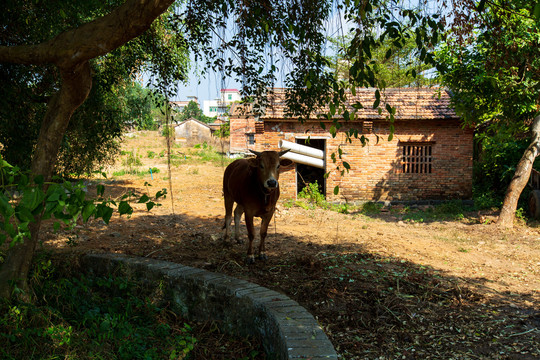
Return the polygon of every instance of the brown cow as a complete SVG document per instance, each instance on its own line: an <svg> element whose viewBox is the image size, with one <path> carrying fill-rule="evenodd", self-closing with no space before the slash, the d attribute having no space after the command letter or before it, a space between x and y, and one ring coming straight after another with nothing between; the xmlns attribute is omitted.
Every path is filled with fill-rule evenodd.
<svg viewBox="0 0 540 360"><path fill-rule="evenodd" d="M279 158L289 150L279 152L271 151L258 152L250 150L257 157L246 159L237 159L225 168L223 183L223 190L226 214L224 226L225 230L224 241L228 243L232 216L232 211L235 201L237 205L234 211L235 233L235 238L240 244L239 233L240 218L244 212L249 241L247 253L247 264L254 263L255 259L252 248L252 244L254 237L253 217L258 217L262 219L260 231L259 259L266 260L265 247L265 241L268 226L275 210L275 206L280 194L278 181L280 165L286 166L293 164L291 160Z"/></svg>

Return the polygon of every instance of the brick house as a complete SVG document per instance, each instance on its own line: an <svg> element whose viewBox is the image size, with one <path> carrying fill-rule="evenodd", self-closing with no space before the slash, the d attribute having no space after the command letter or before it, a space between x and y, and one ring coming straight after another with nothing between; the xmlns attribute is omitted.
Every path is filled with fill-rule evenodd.
<svg viewBox="0 0 540 360"><path fill-rule="evenodd" d="M354 100L358 100L366 107L358 112L355 121L338 121L342 126L334 138L329 131L332 121L324 120L326 130L320 126L321 119L314 116L301 123L297 119L285 116L284 91L277 88L269 100L270 105L265 113L257 119L239 104L231 109L230 124L230 142L231 152L247 152L248 148L256 150L276 150L285 144L293 143L309 147L320 155L317 163L300 161L290 168L281 170L280 183L283 198L294 198L306 183L317 181L320 189L330 201L398 200L408 201L423 200L467 199L472 197L473 128L463 127L460 120L451 107L449 95L442 89L412 88L387 89L381 93L381 108L388 104L396 108L393 138L389 140L390 128L386 110L381 113L371 107L375 99L375 89L358 89ZM347 130L357 131L368 140L365 146L356 138L351 143L346 141ZM342 176L336 167L343 169L342 161L346 161L350 166L350 171ZM336 197L333 192L335 185L341 189ZM338 157L338 149L342 150L342 159ZM332 152L337 159L337 163L332 160ZM304 156L291 151L290 155ZM328 177L323 176L326 172L330 172Z"/></svg>

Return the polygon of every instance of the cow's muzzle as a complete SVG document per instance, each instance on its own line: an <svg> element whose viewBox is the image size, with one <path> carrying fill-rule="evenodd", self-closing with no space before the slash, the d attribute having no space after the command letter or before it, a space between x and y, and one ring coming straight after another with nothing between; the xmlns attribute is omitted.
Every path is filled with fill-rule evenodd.
<svg viewBox="0 0 540 360"><path fill-rule="evenodd" d="M268 179L266 182L266 187L270 189L276 188L278 186L278 182L274 179Z"/></svg>

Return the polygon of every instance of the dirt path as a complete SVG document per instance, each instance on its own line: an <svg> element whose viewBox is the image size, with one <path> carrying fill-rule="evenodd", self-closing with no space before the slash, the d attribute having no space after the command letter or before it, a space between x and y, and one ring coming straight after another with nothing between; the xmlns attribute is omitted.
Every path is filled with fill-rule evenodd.
<svg viewBox="0 0 540 360"><path fill-rule="evenodd" d="M251 268L244 266L245 245L223 246L221 240L224 211L221 190L223 166L192 161L186 149L175 148L174 152L186 158L177 166L173 166L172 176L174 208L173 212L170 196L149 213L140 207L130 219L114 216L108 227L97 221L77 228L77 233L46 234L45 246L77 252L95 251L104 252L119 252L162 259L224 272L249 279L285 292L291 287L306 286L305 279L292 279L290 284L271 276L286 267L304 266L298 277L313 273L312 281L324 281L325 272L318 272L325 260L326 254L374 254L393 263L407 263L419 269L428 268L440 275L464 284L487 298L494 297L527 308L538 309L540 302L540 224L518 225L513 230L501 230L490 224L483 224L491 218L474 214L460 221L415 222L404 221L399 209L370 215L358 213L344 214L322 209L306 210L280 201L275 220L271 224L267 241L268 264L257 264ZM138 152L144 165L139 168L157 167L161 172L142 177L125 176L109 182L106 193L114 197L130 189L152 194L164 187L170 187L164 158L147 158L148 151L161 152L163 140L150 133L128 141L124 148ZM310 303L309 297L296 299L314 311L320 304ZM330 287L326 294L331 298L334 287ZM120 162L114 168L126 168ZM145 187L145 182L151 182L152 188ZM540 313L537 320L540 328Z"/></svg>

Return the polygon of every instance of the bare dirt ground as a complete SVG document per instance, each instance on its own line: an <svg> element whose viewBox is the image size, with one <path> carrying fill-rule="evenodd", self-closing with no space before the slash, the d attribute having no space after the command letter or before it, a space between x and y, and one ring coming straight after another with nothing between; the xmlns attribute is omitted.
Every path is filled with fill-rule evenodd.
<svg viewBox="0 0 540 360"><path fill-rule="evenodd" d="M494 213L470 213L462 220L406 221L403 208L391 208L384 212L366 213L358 211L344 214L322 209L305 209L280 202L267 239L268 262L248 266L243 263L247 245L223 246L222 229L224 214L221 185L225 165L203 162L191 153L197 149L173 147L172 188L161 206L148 212L139 205L130 219L114 215L108 227L100 220L76 227L76 232L44 233L45 247L70 252L115 252L155 258L203 268L249 280L284 293L304 306L318 319L343 359L540 359L540 224L520 222L512 230L501 230L492 224ZM170 188L165 157L158 157L164 148L164 139L155 132L141 132L123 142L124 149L138 154L143 164L138 169L158 168L160 172L141 176L112 176L113 170L128 169L123 155L108 172L108 180L93 179L92 183L106 183L106 195L116 198L130 190L151 195L162 188ZM149 159L148 152L154 152L157 156ZM247 239L244 226L242 236Z"/></svg>

